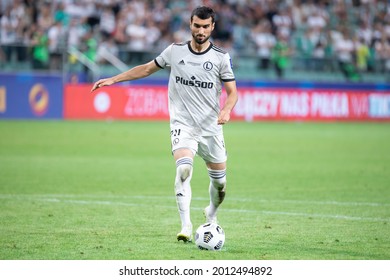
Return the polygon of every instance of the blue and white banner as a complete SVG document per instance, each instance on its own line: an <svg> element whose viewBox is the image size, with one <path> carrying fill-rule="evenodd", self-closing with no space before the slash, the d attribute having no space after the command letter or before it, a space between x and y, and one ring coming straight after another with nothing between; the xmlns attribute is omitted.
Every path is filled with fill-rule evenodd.
<svg viewBox="0 0 390 280"><path fill-rule="evenodd" d="M18 74L0 74L0 118L8 118L27 119L31 118L36 119L63 119L63 84L61 76L46 75L28 74L16 73Z"/></svg>

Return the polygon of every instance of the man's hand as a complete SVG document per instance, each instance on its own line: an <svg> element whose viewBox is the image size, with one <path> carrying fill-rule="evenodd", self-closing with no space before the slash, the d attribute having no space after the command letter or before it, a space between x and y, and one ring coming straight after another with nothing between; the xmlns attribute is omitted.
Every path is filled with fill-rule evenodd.
<svg viewBox="0 0 390 280"><path fill-rule="evenodd" d="M218 119L218 125L223 125L227 123L230 119L230 112L226 111L227 110L222 109L219 114Z"/></svg>
<svg viewBox="0 0 390 280"><path fill-rule="evenodd" d="M104 79L101 79L96 82L95 83L92 88L91 91L92 93L95 90L104 86L109 86L113 84L114 84L114 82L112 78L108 78Z"/></svg>

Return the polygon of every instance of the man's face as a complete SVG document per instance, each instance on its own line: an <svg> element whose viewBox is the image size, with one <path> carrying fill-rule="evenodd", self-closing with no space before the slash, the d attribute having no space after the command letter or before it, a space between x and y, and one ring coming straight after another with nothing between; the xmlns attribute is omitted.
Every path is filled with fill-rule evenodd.
<svg viewBox="0 0 390 280"><path fill-rule="evenodd" d="M212 19L211 17L207 19L203 20L196 16L194 16L190 25L192 36L197 44L201 44L205 43L209 39L214 28L215 23L212 23Z"/></svg>

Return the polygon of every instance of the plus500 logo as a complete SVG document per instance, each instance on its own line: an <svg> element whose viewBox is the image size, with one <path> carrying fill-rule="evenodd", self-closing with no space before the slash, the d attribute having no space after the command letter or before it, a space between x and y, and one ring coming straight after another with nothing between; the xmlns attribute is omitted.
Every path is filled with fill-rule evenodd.
<svg viewBox="0 0 390 280"><path fill-rule="evenodd" d="M176 83L180 83L180 84L189 86L203 88L208 89L212 89L214 85L213 82L204 82L197 80L187 80L181 77L176 76Z"/></svg>

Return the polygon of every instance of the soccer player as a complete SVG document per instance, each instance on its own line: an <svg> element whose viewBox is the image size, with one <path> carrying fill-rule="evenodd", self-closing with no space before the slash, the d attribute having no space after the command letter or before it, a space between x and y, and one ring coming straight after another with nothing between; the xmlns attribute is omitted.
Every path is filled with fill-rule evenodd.
<svg viewBox="0 0 390 280"><path fill-rule="evenodd" d="M158 56L148 63L136 66L127 71L112 77L98 80L93 86L91 91L120 82L138 79L148 76L161 69L171 67L168 89L172 153L176 164L176 174L174 188L181 221L181 230L177 235L177 239L186 242L192 241L192 225L190 217L190 206L192 193L190 183L193 171L193 161L196 154L203 158L207 167L210 180L209 188L210 204L203 210L207 222L217 222L217 210L224 199L226 187L226 165L227 157L222 126L230 120L230 114L238 99L235 79L229 54L216 46L209 40L215 25L215 11L211 8L203 6L193 9L190 20L190 26L192 38L189 42L171 44ZM220 106L220 97L222 89L222 83L227 93L227 97L222 108Z"/></svg>

